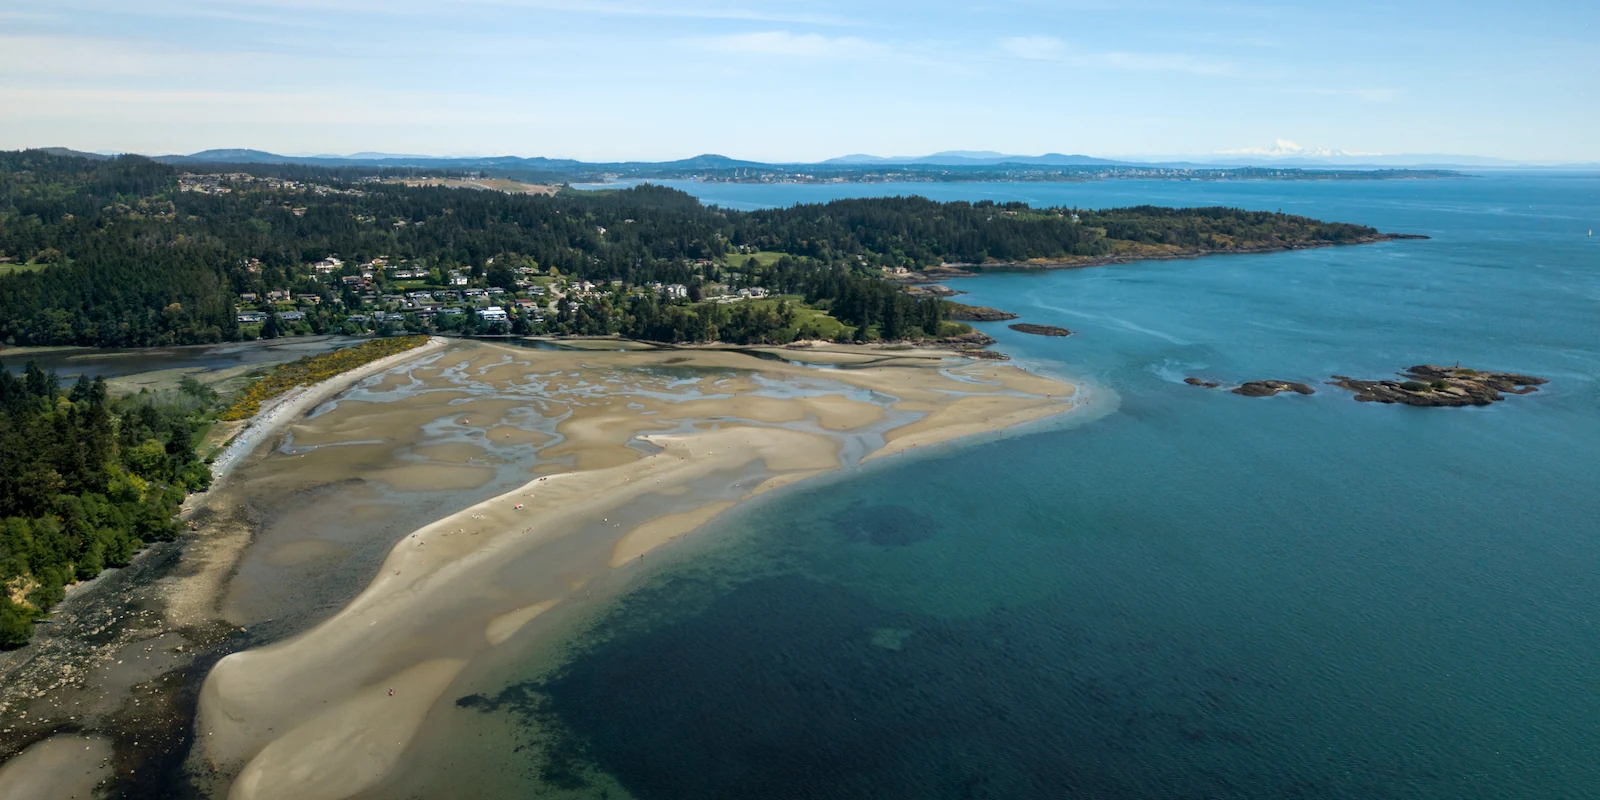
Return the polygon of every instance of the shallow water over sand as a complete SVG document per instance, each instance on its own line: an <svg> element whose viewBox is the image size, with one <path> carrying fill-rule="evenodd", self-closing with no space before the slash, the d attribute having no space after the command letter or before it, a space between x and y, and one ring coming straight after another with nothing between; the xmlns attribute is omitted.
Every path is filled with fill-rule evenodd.
<svg viewBox="0 0 1600 800"><path fill-rule="evenodd" d="M192 769L216 776L234 798L342 797L371 786L398 766L411 736L431 729L448 686L550 627L578 619L705 522L759 494L867 459L1059 413L1073 407L1073 388L1009 366L895 354L850 373L801 367L719 350L643 352L538 351L490 345L461 345L369 379L291 426L277 450L239 475L256 503L274 503L269 521L240 564L223 607L229 618L279 642L226 656L205 679Z"/></svg>
<svg viewBox="0 0 1600 800"><path fill-rule="evenodd" d="M393 784L435 798L469 786L485 796L688 798L975 797L1516 798L1589 796L1600 783L1599 623L1600 477L1592 454L1600 438L1600 245L1583 233L1600 219L1600 179L1498 175L1475 180L1353 183L846 186L847 191L1115 205L1148 202L1278 209L1434 236L1431 241L1046 273L1000 273L951 283L978 303L1077 331L1068 339L1041 339L980 323L1005 349L1116 391L1121 406L1101 419L834 479L711 523L703 540L729 543L674 562L556 644L528 648L470 680ZM1426 409L1360 404L1323 382L1332 374L1382 378L1413 364L1457 362L1551 378L1542 391L1481 409ZM833 188L702 185L683 187L730 206L824 199ZM1309 382L1317 395L1251 399L1181 384L1188 375L1234 383L1266 378Z"/></svg>

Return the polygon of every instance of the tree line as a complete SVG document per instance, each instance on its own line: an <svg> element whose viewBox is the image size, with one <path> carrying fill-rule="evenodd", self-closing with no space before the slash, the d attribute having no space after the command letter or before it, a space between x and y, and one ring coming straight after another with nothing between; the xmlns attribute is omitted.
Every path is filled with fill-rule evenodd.
<svg viewBox="0 0 1600 800"><path fill-rule="evenodd" d="M203 409L217 400L212 391L189 378L175 397L143 393L119 399L109 397L104 380L81 377L69 388L31 362L19 377L0 365L0 585L0 648L26 642L34 621L63 597L66 584L95 577L104 567L124 565L145 543L171 538L176 532L173 514L187 493L209 487L211 471L194 453Z"/></svg>
<svg viewBox="0 0 1600 800"><path fill-rule="evenodd" d="M791 256L779 265L735 270L738 281L831 302L834 315L855 326L864 321L886 332L936 329L937 303L896 298L894 287L881 282L881 268L1109 255L1156 247L1201 252L1350 241L1377 233L1373 229L1282 214L1222 208L1040 209L1019 203L937 202L919 197L852 199L743 212L704 205L683 192L648 184L620 191L564 191L549 197L359 181L361 170L275 165L185 166L189 169L265 172L318 185L294 189L244 183L223 194L180 190L179 169L134 155L100 160L21 150L0 154L0 260L0 340L17 344L158 345L231 341L241 336L234 308L239 293L289 289L339 298L342 292L315 281L306 264L333 254L353 264L379 257L444 272L461 268L483 276L510 255L546 271L600 282L705 284L741 250L775 251Z"/></svg>

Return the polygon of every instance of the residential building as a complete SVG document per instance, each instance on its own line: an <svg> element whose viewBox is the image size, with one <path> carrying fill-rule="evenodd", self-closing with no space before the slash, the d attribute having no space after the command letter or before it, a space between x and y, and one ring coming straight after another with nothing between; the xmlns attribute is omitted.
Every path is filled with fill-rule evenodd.
<svg viewBox="0 0 1600 800"><path fill-rule="evenodd" d="M498 306L489 306L489 307L478 309L476 313L482 319L489 322L502 321L507 321L508 316L505 310Z"/></svg>

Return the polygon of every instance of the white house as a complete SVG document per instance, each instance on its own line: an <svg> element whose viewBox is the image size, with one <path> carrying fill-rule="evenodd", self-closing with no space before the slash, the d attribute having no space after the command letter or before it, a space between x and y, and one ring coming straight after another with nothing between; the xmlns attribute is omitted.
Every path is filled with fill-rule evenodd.
<svg viewBox="0 0 1600 800"><path fill-rule="evenodd" d="M476 310L477 315L485 321L494 322L498 321L502 322L507 321L508 316L505 310L499 306L491 306Z"/></svg>

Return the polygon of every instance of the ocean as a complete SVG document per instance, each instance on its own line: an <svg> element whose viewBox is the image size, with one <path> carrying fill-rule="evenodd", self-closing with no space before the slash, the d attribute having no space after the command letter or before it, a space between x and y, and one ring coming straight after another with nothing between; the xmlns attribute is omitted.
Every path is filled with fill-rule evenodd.
<svg viewBox="0 0 1600 800"><path fill-rule="evenodd" d="M979 322L1021 364L1083 385L1083 409L995 440L960 444L819 479L727 515L561 641L526 642L462 682L391 786L424 795L807 800L811 798L1571 798L1600 796L1600 238L1600 175L1497 173L1456 180L1345 182L1110 182L1077 184L675 185L722 206L748 208L852 195L905 193L1081 206L1220 205L1277 210L1431 236L1430 240L1045 272L994 272L952 282L962 299L1075 331L1065 340L1031 336ZM1417 363L1454 364L1547 377L1540 391L1483 408L1427 409L1360 403L1326 382L1332 374L1381 379ZM1318 393L1254 399L1183 384L1190 375L1229 384L1268 378L1308 382Z"/></svg>

